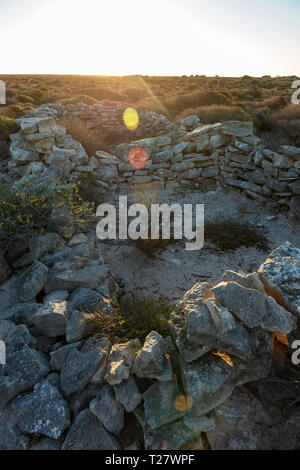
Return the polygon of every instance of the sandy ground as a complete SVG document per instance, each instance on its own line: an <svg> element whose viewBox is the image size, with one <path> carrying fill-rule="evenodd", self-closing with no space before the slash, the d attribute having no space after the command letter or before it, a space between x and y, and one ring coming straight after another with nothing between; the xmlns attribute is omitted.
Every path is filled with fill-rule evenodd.
<svg viewBox="0 0 300 470"><path fill-rule="evenodd" d="M157 252L152 260L131 241L97 241L97 245L117 277L121 280L126 292L141 291L143 295L154 296L165 295L172 303L180 299L184 293L196 283L205 281L215 283L219 281L223 273L227 269L249 273L256 271L265 260L271 251L287 240L300 248L300 234L288 222L286 215L282 214L277 215L273 220L267 220L270 214L265 207L253 205L255 212L251 214L241 214L246 218L259 227L263 228L269 243L270 249L265 252L254 247L242 247L238 249L223 252L215 249L211 242L205 241L203 249L196 251L187 251L183 241L170 245L163 251ZM170 191L162 191L158 200L170 204L176 202L182 203L205 204L205 220L219 214L241 215L239 208L242 202L239 196L219 189L218 191L202 193L196 191L183 193ZM117 196L114 203L118 203Z"/></svg>

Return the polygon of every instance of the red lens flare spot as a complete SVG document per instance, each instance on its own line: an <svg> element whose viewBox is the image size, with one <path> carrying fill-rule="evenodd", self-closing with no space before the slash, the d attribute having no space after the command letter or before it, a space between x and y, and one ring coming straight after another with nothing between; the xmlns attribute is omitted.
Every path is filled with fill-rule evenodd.
<svg viewBox="0 0 300 470"><path fill-rule="evenodd" d="M134 169L143 169L146 165L149 159L148 155L145 149L141 147L135 147L130 151L129 156L129 161L131 165Z"/></svg>

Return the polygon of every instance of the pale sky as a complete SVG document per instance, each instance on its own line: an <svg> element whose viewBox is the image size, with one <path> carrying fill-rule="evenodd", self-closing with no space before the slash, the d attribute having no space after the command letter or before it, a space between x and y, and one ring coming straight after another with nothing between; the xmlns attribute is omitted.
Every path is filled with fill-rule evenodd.
<svg viewBox="0 0 300 470"><path fill-rule="evenodd" d="M241 76L246 74L254 76L271 75L300 75L300 0L102 0L0 0L0 74L35 74L40 73L57 74L127 75L132 74L155 75L200 75Z"/></svg>

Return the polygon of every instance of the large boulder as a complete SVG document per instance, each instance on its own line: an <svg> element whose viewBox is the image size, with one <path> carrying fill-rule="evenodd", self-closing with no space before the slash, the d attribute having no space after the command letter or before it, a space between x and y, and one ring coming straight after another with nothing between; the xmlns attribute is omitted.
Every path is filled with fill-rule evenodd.
<svg viewBox="0 0 300 470"><path fill-rule="evenodd" d="M285 242L285 243L273 251L261 266L258 272L268 294L274 298L280 305L294 313L300 318L300 249L294 246L289 242Z"/></svg>
<svg viewBox="0 0 300 470"><path fill-rule="evenodd" d="M9 406L0 412L0 450L26 450L29 446L30 439L22 434L17 424L15 416L11 408Z"/></svg>
<svg viewBox="0 0 300 470"><path fill-rule="evenodd" d="M62 447L63 450L117 450L120 448L114 437L107 432L96 416L86 409L85 409L76 416L75 420L68 433Z"/></svg>
<svg viewBox="0 0 300 470"><path fill-rule="evenodd" d="M68 316L69 309L68 304L65 300L61 302L52 302L42 306L31 318L31 322L36 326L39 333L45 336L50 337L56 337L65 335L66 331L66 324Z"/></svg>
<svg viewBox="0 0 300 470"><path fill-rule="evenodd" d="M212 430L208 431L207 436L212 449L215 450L266 450L270 449L270 442L266 426L270 425L270 417L259 400L257 400L245 387L237 387L230 397L214 412L216 419L216 427Z"/></svg>
<svg viewBox="0 0 300 470"><path fill-rule="evenodd" d="M92 337L91 339L87 340L85 344L79 352L76 348L72 348L67 355L61 369L60 382L61 388L65 396L68 397L74 393L83 390L86 385L92 380L95 374L101 371L102 381L104 376L108 353L108 342L106 338L94 341Z"/></svg>
<svg viewBox="0 0 300 470"><path fill-rule="evenodd" d="M158 380L165 381L171 380L172 376L172 369L169 361L166 355L166 349L164 340L157 332L153 331L146 337L143 347L136 356L133 366L133 372L138 377L157 378Z"/></svg>
<svg viewBox="0 0 300 470"><path fill-rule="evenodd" d="M114 389L116 401L122 405L128 413L133 411L138 406L142 399L142 397L136 384L134 377L130 376L128 379L119 384L114 385Z"/></svg>
<svg viewBox="0 0 300 470"><path fill-rule="evenodd" d="M44 287L47 276L48 269L42 262L36 261L22 273L18 276L15 283L17 291L18 298L20 302L27 302L33 300L40 292Z"/></svg>
<svg viewBox="0 0 300 470"><path fill-rule="evenodd" d="M294 316L288 311L282 307L271 297L259 291L252 289L248 289L239 285L235 282L222 282L212 289L212 293L219 302L238 317L245 325L252 329L258 327L271 332L277 332L285 334L289 333L295 328L296 324Z"/></svg>
<svg viewBox="0 0 300 470"><path fill-rule="evenodd" d="M8 356L7 359L6 364L1 366L0 371L0 409L4 407L8 402L22 392L24 392L31 388L49 372L49 365L44 355L40 352L25 345L22 349Z"/></svg>
<svg viewBox="0 0 300 470"><path fill-rule="evenodd" d="M15 413L17 423L22 432L32 434L40 434L55 439L59 439L64 430L70 425L70 417L68 405L66 401L56 387L47 381L43 381L35 385L34 391L23 395L19 395L12 403L12 407Z"/></svg>
<svg viewBox="0 0 300 470"><path fill-rule="evenodd" d="M119 384L124 380L128 380L131 368L137 352L139 350L141 345L139 339L134 339L136 340L131 340L125 343L117 344L113 345L110 352L105 380L111 385Z"/></svg>
<svg viewBox="0 0 300 470"><path fill-rule="evenodd" d="M7 263L2 252L0 250L0 283L7 279L11 272L11 269Z"/></svg>
<svg viewBox="0 0 300 470"><path fill-rule="evenodd" d="M124 410L121 404L116 401L114 395L113 389L108 385L104 385L100 391L97 395L90 403L89 408L91 412L95 415L108 431L113 433L117 435L122 429L124 425Z"/></svg>

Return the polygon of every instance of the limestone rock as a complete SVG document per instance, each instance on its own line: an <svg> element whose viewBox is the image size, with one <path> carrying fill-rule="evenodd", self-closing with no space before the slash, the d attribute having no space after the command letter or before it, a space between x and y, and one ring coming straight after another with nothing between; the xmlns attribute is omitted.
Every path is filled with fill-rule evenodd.
<svg viewBox="0 0 300 470"><path fill-rule="evenodd" d="M114 385L115 397L118 403L122 404L125 409L128 413L133 411L138 406L142 399L142 397L137 386L134 378L131 375L128 379L119 384Z"/></svg>
<svg viewBox="0 0 300 470"><path fill-rule="evenodd" d="M0 450L24 450L28 449L30 441L28 437L23 435L17 425L15 416L13 412L10 407L8 407L1 411L0 412Z"/></svg>
<svg viewBox="0 0 300 470"><path fill-rule="evenodd" d="M222 282L212 289L212 292L218 301L232 312L246 325L250 328L260 327L268 331L275 332L279 332L285 334L290 333L295 327L295 319L292 314L283 308L271 297L259 291L252 289L247 289L234 282Z"/></svg>
<svg viewBox="0 0 300 470"><path fill-rule="evenodd" d="M62 365L60 378L61 384L61 388L65 396L69 397L73 393L81 391L90 381L96 372L106 364L108 354L107 349L107 341L105 337L105 341L100 339L91 347L90 341L88 340L83 348L79 351L74 348L69 352L63 365Z"/></svg>
<svg viewBox="0 0 300 470"><path fill-rule="evenodd" d="M68 316L69 309L68 304L65 300L61 302L52 302L42 306L31 318L32 323L36 326L39 332L43 335L49 337L56 337L60 336L65 335L66 331L66 324Z"/></svg>
<svg viewBox="0 0 300 470"><path fill-rule="evenodd" d="M176 420L182 416L183 412L181 406L181 394L174 378L172 381L164 382L156 382L149 387L143 395L144 401L145 417L147 422L152 429L154 429L168 423Z"/></svg>
<svg viewBox="0 0 300 470"><path fill-rule="evenodd" d="M0 409L4 407L8 402L19 394L31 388L49 372L49 365L44 355L40 352L25 345L21 350L15 352L7 357L6 365L2 365L0 369Z"/></svg>
<svg viewBox="0 0 300 470"><path fill-rule="evenodd" d="M114 396L113 389L108 385L104 385L101 389L99 393L90 403L89 408L91 412L95 415L108 431L114 434L118 434L122 429L124 425L124 410L122 406L116 401Z"/></svg>
<svg viewBox="0 0 300 470"><path fill-rule="evenodd" d="M232 135L238 137L252 136L253 134L253 123L249 121L226 121L222 123L221 128L221 133L227 135Z"/></svg>
<svg viewBox="0 0 300 470"><path fill-rule="evenodd" d="M40 292L44 287L47 276L48 268L42 263L38 261L34 263L21 274L20 274L16 280L16 288L18 293L18 297L21 302L25 302L33 300Z"/></svg>
<svg viewBox="0 0 300 470"><path fill-rule="evenodd" d="M116 344L112 346L109 357L108 363L107 372L105 376L105 380L111 385L120 384L124 379L128 379L131 367L136 356L137 351L140 349L140 341L137 339L128 341L127 343Z"/></svg>
<svg viewBox="0 0 300 470"><path fill-rule="evenodd" d="M11 269L8 265L1 251L0 252L0 283L9 277L10 273L11 273Z"/></svg>
<svg viewBox="0 0 300 470"><path fill-rule="evenodd" d="M89 410L85 409L76 416L75 420L68 433L62 447L62 450L117 450L120 448L117 442L104 428L99 421L96 416L92 414Z"/></svg>
<svg viewBox="0 0 300 470"><path fill-rule="evenodd" d="M294 246L289 242L285 242L285 243L273 251L265 262L260 267L258 272L268 294L272 296L278 303L292 312L300 316L300 250Z"/></svg>
<svg viewBox="0 0 300 470"><path fill-rule="evenodd" d="M68 405L66 401L59 392L56 387L47 382L40 382L34 387L34 391L17 397L12 403L12 407L15 413L17 423L23 433L36 433L44 435L57 440L70 423L70 418Z"/></svg>

